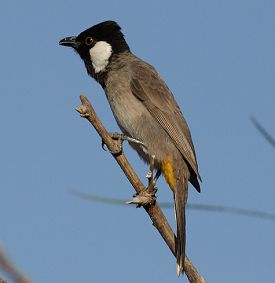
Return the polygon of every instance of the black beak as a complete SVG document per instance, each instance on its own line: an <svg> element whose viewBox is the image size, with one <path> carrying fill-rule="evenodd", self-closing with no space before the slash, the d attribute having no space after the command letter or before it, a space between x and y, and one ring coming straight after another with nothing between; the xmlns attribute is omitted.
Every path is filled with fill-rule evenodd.
<svg viewBox="0 0 275 283"><path fill-rule="evenodd" d="M60 39L59 45L72 47L73 48L77 49L77 48L80 44L76 39L76 37L74 36L70 36L72 37L67 37L61 40Z"/></svg>

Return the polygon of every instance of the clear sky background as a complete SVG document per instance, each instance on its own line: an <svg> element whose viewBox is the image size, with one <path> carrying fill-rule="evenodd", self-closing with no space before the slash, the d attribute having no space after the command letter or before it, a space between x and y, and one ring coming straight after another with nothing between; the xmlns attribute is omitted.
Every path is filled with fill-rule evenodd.
<svg viewBox="0 0 275 283"><path fill-rule="evenodd" d="M143 210L130 207L119 207L89 202L69 194L70 190L129 200L134 191L109 153L101 150L101 142L94 129L73 110L79 105L79 94L86 93L107 128L112 131L118 130L102 90L87 74L80 59L71 49L58 46L59 40L66 36L74 35L99 22L109 19L116 20L122 27L132 51L155 66L174 94L190 126L203 180L201 195L190 186L189 201L193 203L215 204L275 212L275 152L249 121L252 114L275 136L275 119L275 1L246 0L172 1L12 1L1 1L0 18L1 50L0 55L0 128L1 132L0 147L0 243L19 268L35 282L43 283L54 282L187 282L186 278L178 279L176 275L175 260ZM187 217L187 254L208 282L275 282L275 224L271 221L232 215L189 210ZM125 151L143 181L148 168L141 162L136 154L125 144ZM159 181L159 201L172 201L172 195L165 182ZM166 210L167 217L174 227L173 210Z"/></svg>

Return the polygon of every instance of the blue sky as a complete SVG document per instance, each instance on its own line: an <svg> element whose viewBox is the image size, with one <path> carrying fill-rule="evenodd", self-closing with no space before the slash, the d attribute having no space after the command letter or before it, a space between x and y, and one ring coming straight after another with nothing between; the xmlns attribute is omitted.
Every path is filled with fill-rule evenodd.
<svg viewBox="0 0 275 283"><path fill-rule="evenodd" d="M190 186L189 202L224 205L275 212L275 166L274 150L257 131L250 120L252 114L274 135L275 105L274 101L275 85L275 31L275 1L170 1L164 2L150 1L10 1L2 2L0 14L1 46L0 58L1 96L0 127L1 131L0 150L1 191L0 220L0 243L19 268L36 282L187 282L176 277L174 259L142 209L110 206L86 201L69 194L71 190L128 200L134 191L108 152L101 151L99 136L73 109L79 105L79 94L86 93L108 130L118 130L101 88L87 76L82 62L72 50L58 46L58 41L65 36L74 35L99 22L109 19L116 20L122 27L132 51L155 66L174 94L190 126L203 180L201 195ZM269 282L275 279L275 223L266 220L197 211L187 211L187 253L202 275L210 282ZM143 181L147 168L126 144L125 151ZM172 201L172 194L164 182L160 180L158 196L161 201ZM165 210L169 221L174 225L173 210Z"/></svg>

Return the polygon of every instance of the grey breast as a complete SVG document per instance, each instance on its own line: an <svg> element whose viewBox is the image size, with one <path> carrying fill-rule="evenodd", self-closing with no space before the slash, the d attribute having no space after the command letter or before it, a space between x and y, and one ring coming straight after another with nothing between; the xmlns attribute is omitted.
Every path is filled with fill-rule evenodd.
<svg viewBox="0 0 275 283"><path fill-rule="evenodd" d="M117 67L110 70L106 84L105 91L106 95L115 118L122 132L145 143L147 147L147 149L131 144L138 152L141 157L147 162L151 154L156 155L156 159L160 161L170 153L176 149L166 132L163 129L152 116L140 100L132 94L130 86L132 71L130 67L131 63L127 57L128 64L121 64L120 68ZM146 144L145 140L150 142ZM132 60L136 60L135 56Z"/></svg>

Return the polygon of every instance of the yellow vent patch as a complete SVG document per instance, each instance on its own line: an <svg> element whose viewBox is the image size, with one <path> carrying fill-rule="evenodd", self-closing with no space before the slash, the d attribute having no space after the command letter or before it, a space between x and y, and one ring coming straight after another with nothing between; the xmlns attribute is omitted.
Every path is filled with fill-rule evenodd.
<svg viewBox="0 0 275 283"><path fill-rule="evenodd" d="M173 188L174 190L175 184L174 173L173 166L173 162L171 158L164 160L161 165L161 170L164 177L166 181L172 190Z"/></svg>

